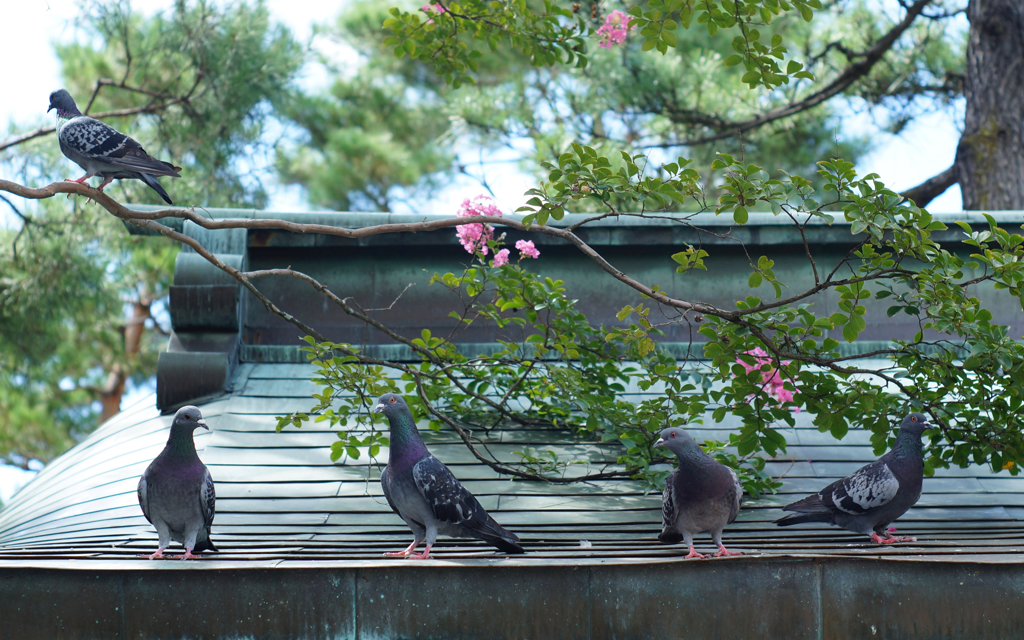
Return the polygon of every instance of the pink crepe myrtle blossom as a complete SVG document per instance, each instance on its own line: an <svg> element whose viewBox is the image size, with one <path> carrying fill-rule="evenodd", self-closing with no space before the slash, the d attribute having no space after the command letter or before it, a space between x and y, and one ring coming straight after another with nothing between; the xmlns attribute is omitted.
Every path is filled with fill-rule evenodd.
<svg viewBox="0 0 1024 640"><path fill-rule="evenodd" d="M596 31L600 38L599 47L609 49L614 45L623 43L629 32L635 28L628 25L633 17L623 12L616 9L606 16L605 23Z"/></svg>
<svg viewBox="0 0 1024 640"><path fill-rule="evenodd" d="M423 11L429 15L431 13L442 14L447 12L447 10L443 5L436 3L432 4L427 4L420 7L421 11ZM434 20L432 18L427 20L426 24L434 24Z"/></svg>
<svg viewBox="0 0 1024 640"><path fill-rule="evenodd" d="M736 362L742 366L748 374L756 370L760 372L767 391L777 399L780 403L793 402L793 392L784 388L784 382L780 376L778 369L773 367L770 371L762 370L766 365L770 366L773 364L770 356L760 347L747 351L745 355L753 356L755 363L750 364L737 357ZM789 365L791 361L781 361L782 366ZM801 411L798 406L795 411Z"/></svg>
<svg viewBox="0 0 1024 640"><path fill-rule="evenodd" d="M506 247L495 253L495 256L493 262L493 267L498 267L503 266L508 263L509 256L510 252Z"/></svg>
<svg viewBox="0 0 1024 640"><path fill-rule="evenodd" d="M515 248L519 250L522 256L524 256L536 259L540 254L539 250L535 248L533 241L520 240L515 243Z"/></svg>
<svg viewBox="0 0 1024 640"><path fill-rule="evenodd" d="M474 223L463 225L457 225L456 230L459 241L468 253L480 253L485 256L489 253L487 242L493 238L493 228L483 223ZM483 216L503 216L501 211L489 196L480 195L475 197L464 200L458 212L456 217Z"/></svg>

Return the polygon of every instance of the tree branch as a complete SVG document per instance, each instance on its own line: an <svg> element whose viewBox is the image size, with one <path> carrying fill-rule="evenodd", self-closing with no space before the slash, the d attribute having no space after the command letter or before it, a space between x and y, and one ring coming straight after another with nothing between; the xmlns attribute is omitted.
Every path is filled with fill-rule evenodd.
<svg viewBox="0 0 1024 640"><path fill-rule="evenodd" d="M909 7L903 20L896 25L884 36L864 52L856 54L858 61L852 64L828 85L800 100L787 106L771 110L753 118L739 122L721 124L723 130L718 133L701 137L648 145L644 146L651 148L664 148L682 146L697 146L732 137L780 119L800 113L818 105L843 91L870 71L873 67L891 48L899 37L910 27L913 22L933 0L918 0Z"/></svg>
<svg viewBox="0 0 1024 640"><path fill-rule="evenodd" d="M937 175L916 186L904 191L899 194L907 200L911 201L918 207L925 207L930 202L955 184L958 184L959 180L956 169L956 164Z"/></svg>
<svg viewBox="0 0 1024 640"><path fill-rule="evenodd" d="M130 209L90 186L69 181L57 182L42 188L30 188L5 180L0 180L0 190L31 199L45 199L61 193L88 196L113 215L141 227L150 228L167 237L172 230L154 221L169 217L185 219L207 229L273 229L305 234L311 233L343 237L352 239L399 232L424 232L473 223L484 223L557 237L570 242L612 276L639 292L668 306L729 319L739 317L739 312L722 309L709 304L675 299L636 280L615 267L569 229L536 224L528 226L510 217L486 216L458 217L413 223L392 223L359 228L347 228L328 225L296 223L277 219L229 219L215 220L198 214L194 209L168 208L146 212ZM175 232L175 239L188 237ZM143 223L154 223L154 228ZM228 267L227 272L237 271Z"/></svg>

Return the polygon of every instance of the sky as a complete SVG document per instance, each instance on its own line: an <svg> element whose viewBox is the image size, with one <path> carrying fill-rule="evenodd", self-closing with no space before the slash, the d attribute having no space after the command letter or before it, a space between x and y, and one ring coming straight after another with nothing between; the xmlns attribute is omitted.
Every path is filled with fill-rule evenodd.
<svg viewBox="0 0 1024 640"><path fill-rule="evenodd" d="M50 43L74 38L78 0L6 0L3 9L3 24L0 28L0 60L8 61L4 70L6 91L0 92L0 132L6 131L11 122L36 126L52 123L52 114L46 114L48 94L61 86L59 64ZM878 173L887 185L898 191L914 186L952 166L960 133L956 115L940 112L920 118L897 137L878 130L867 117L857 116L846 122L853 133L870 135L876 146L857 166L861 174ZM266 4L275 18L287 25L302 42L310 39L314 23L331 23L347 0L266 0ZM525 203L524 192L535 185L511 163L504 163L489 171L489 181L494 189L498 206L508 213ZM415 213L454 213L462 199L479 194L482 190L475 182L463 177L455 180L432 200L420 204ZM301 187L276 185L270 180L270 210L287 211L309 211ZM0 502L6 500L35 473L0 464ZM954 187L928 205L930 212L956 212L962 210L959 187ZM299 80L306 87L324 86L326 75L322 68L310 65ZM336 57L355 57L352 51L319 37L311 45ZM135 4L150 13L172 6L174 0L147 0ZM126 399L122 406L127 407L152 390L142 388Z"/></svg>

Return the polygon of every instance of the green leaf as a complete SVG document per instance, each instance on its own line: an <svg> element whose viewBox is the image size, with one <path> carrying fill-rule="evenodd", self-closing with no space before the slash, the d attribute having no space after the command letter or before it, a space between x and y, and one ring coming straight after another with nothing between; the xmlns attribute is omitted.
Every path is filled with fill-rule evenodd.
<svg viewBox="0 0 1024 640"><path fill-rule="evenodd" d="M854 342L861 331L866 328L866 324L862 316L856 314L852 314L843 329L843 335L847 342Z"/></svg>
<svg viewBox="0 0 1024 640"><path fill-rule="evenodd" d="M734 221L738 224L742 225L746 224L749 218L746 207L741 206L737 206L734 210L733 215Z"/></svg>

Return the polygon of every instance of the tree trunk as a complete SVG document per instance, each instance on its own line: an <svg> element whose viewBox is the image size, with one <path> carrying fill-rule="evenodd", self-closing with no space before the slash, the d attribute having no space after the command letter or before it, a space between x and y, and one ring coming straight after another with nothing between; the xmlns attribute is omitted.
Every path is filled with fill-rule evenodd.
<svg viewBox="0 0 1024 640"><path fill-rule="evenodd" d="M125 388L126 376L125 369L119 364L115 364L108 375L107 381L99 396L102 406L99 425L118 413ZM138 354L143 334L145 330L145 320L150 317L151 300L145 298L134 303L132 316L125 328L124 337L125 343L124 358L127 363Z"/></svg>
<svg viewBox="0 0 1024 640"><path fill-rule="evenodd" d="M957 149L956 163L959 183L962 190L964 208L970 210L1024 209L1024 4L1019 0L969 0L968 11L970 29L967 53L965 88L966 106L965 130Z"/></svg>

